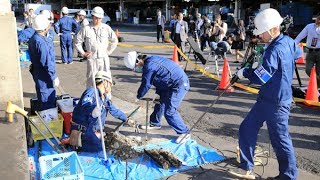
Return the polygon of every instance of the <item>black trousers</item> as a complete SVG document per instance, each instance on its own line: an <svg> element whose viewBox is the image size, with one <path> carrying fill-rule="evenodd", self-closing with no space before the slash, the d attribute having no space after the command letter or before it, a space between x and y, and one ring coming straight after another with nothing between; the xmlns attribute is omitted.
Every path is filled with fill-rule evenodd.
<svg viewBox="0 0 320 180"><path fill-rule="evenodd" d="M185 42L182 42L181 38L179 33L175 33L174 38L174 42L177 46L179 48L183 51L181 52L185 52ZM182 60L182 56L178 53L178 58L180 62Z"/></svg>
<svg viewBox="0 0 320 180"><path fill-rule="evenodd" d="M161 25L157 25L157 40L159 43L160 35L161 33L162 43L164 40L164 32L162 31L164 31Z"/></svg>

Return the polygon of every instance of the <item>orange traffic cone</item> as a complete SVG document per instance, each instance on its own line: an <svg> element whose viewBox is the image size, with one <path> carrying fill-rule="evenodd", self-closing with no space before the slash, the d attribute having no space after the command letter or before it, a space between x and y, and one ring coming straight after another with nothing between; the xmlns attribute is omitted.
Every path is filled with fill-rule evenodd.
<svg viewBox="0 0 320 180"><path fill-rule="evenodd" d="M296 60L296 64L305 64L304 58L304 54L303 45L302 43L299 43L300 49L301 47L302 55L299 59Z"/></svg>
<svg viewBox="0 0 320 180"><path fill-rule="evenodd" d="M230 86L227 90L226 88L229 86L230 82L230 77L229 66L227 58L224 58L224 63L222 75L220 83L218 88L217 89L217 90L221 90L222 91L226 90L226 92L233 92L234 90L234 88Z"/></svg>
<svg viewBox="0 0 320 180"><path fill-rule="evenodd" d="M115 31L117 37L119 37L119 33L118 29L116 29L116 33Z"/></svg>
<svg viewBox="0 0 320 180"><path fill-rule="evenodd" d="M179 64L178 58L178 54L177 47L178 46L174 45L174 49L173 53L172 60L178 64Z"/></svg>
<svg viewBox="0 0 320 180"><path fill-rule="evenodd" d="M307 105L311 106L312 104L309 102L312 101L318 102L319 95L318 93L317 80L315 67L313 67L311 71L310 78L308 85L308 86L305 99L307 101L303 102Z"/></svg>

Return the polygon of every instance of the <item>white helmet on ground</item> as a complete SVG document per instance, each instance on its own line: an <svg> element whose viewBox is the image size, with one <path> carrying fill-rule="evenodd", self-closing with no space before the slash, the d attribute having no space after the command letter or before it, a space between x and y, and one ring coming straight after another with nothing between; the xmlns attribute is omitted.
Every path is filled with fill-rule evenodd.
<svg viewBox="0 0 320 180"><path fill-rule="evenodd" d="M109 70L108 72L104 71L98 71L95 76L95 79L96 83L103 82L101 81L105 80L111 83L112 85L112 78L111 73Z"/></svg>
<svg viewBox="0 0 320 180"><path fill-rule="evenodd" d="M39 15L38 15L34 18L32 26L35 30L39 31L41 30L45 30L50 25L50 21L48 19L46 15L41 14Z"/></svg>
<svg viewBox="0 0 320 180"><path fill-rule="evenodd" d="M129 52L128 53L126 57L125 55L124 62L125 66L131 69L134 69L136 64L137 56L138 58L138 53L135 51L131 51Z"/></svg>
<svg viewBox="0 0 320 180"><path fill-rule="evenodd" d="M103 18L104 16L104 11L101 7L97 6L94 8L93 7L92 14L92 15L98 18Z"/></svg>
<svg viewBox="0 0 320 180"><path fill-rule="evenodd" d="M53 22L54 17L53 19L53 13L51 11L44 9L46 10L42 10L40 14L41 14L47 17L50 22L50 23L54 23Z"/></svg>
<svg viewBox="0 0 320 180"><path fill-rule="evenodd" d="M68 14L68 8L67 7L63 7L61 10L62 13L64 14Z"/></svg>
<svg viewBox="0 0 320 180"><path fill-rule="evenodd" d="M78 15L86 16L86 12L84 10L80 10L78 13Z"/></svg>
<svg viewBox="0 0 320 180"><path fill-rule="evenodd" d="M269 9L266 9L257 14L257 15L254 20L255 27L254 32L253 30L254 35L259 35L275 27L280 26L283 21L283 18L282 18L277 10L271 8L267 8Z"/></svg>

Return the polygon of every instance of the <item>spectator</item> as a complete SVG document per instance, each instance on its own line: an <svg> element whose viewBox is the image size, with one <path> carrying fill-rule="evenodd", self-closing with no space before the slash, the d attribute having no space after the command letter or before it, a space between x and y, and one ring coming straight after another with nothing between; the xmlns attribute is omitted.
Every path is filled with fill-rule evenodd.
<svg viewBox="0 0 320 180"><path fill-rule="evenodd" d="M238 19L237 27L233 33L233 38L234 36L232 43L231 49L235 49L236 60L235 63L239 63L239 55L242 58L244 58L244 55L239 51L244 49L245 36L245 32L244 21L240 19L239 21Z"/></svg>
<svg viewBox="0 0 320 180"><path fill-rule="evenodd" d="M170 30L171 32L170 37L173 41L174 38L173 36L174 32L173 34L174 29L174 25L177 19L177 18L176 14L175 14L171 16L170 25L169 23Z"/></svg>
<svg viewBox="0 0 320 180"><path fill-rule="evenodd" d="M307 37L306 46L308 50L307 52L306 59L306 72L308 76L310 76L311 70L314 65L316 68L317 79L318 87L320 87L320 14L316 19L315 23L308 24L299 34L296 38L295 41L296 43L300 43L303 38Z"/></svg>
<svg viewBox="0 0 320 180"><path fill-rule="evenodd" d="M175 23L174 26L174 33L173 38L174 36L174 42L177 46L179 48L184 52L185 50L185 45L188 35L188 26L187 22L183 20L183 14L181 11L178 15L178 19ZM180 62L182 59L181 55L178 52L179 60Z"/></svg>
<svg viewBox="0 0 320 180"><path fill-rule="evenodd" d="M210 43L209 39L211 35L211 29L212 29L210 21L208 17L206 16L208 15L204 15L203 18L203 22L201 28L200 37L201 45L201 49L203 52L206 47L208 42L208 44Z"/></svg>
<svg viewBox="0 0 320 180"><path fill-rule="evenodd" d="M164 43L164 25L166 21L164 16L162 15L160 10L158 10L157 15L157 41L159 44L160 35L162 39L162 43Z"/></svg>

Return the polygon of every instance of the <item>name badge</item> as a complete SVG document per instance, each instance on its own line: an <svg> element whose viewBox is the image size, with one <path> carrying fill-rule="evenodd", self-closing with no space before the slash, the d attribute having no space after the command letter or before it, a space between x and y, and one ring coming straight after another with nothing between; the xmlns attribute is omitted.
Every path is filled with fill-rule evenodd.
<svg viewBox="0 0 320 180"><path fill-rule="evenodd" d="M312 38L311 46L314 47L316 47L318 39L319 38Z"/></svg>
<svg viewBox="0 0 320 180"><path fill-rule="evenodd" d="M272 77L268 72L268 71L265 70L263 66L261 66L257 68L254 72L258 77L264 84Z"/></svg>

